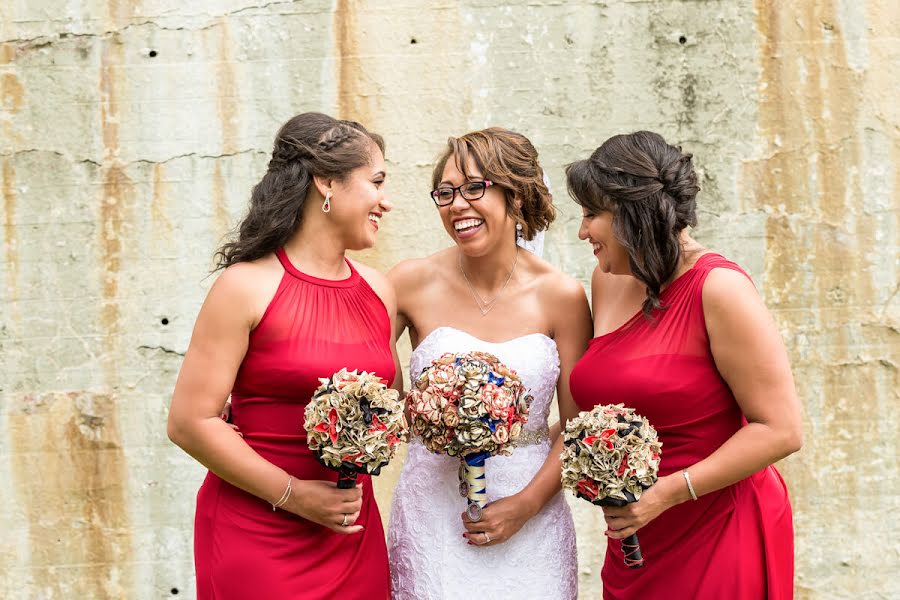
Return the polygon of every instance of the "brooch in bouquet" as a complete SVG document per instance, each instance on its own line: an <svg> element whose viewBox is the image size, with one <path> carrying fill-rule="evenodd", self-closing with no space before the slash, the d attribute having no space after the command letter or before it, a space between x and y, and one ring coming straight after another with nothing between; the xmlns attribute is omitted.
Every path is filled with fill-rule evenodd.
<svg viewBox="0 0 900 600"><path fill-rule="evenodd" d="M436 359L419 375L407 396L412 432L421 437L423 443L430 451L460 457L460 494L467 499L467 516L475 523L481 519L486 500L485 460L490 456L511 454L513 444L519 437L527 420L532 399L525 389L518 375L499 361L496 356L482 352L470 352L463 354L448 353Z"/></svg>
<svg viewBox="0 0 900 600"><path fill-rule="evenodd" d="M338 472L337 488L348 489L355 486L358 473L376 475L393 458L397 445L407 437L407 426L402 405L397 391L388 387L386 381L369 372L348 371L345 367L328 378L319 378L321 384L306 407L304 427L307 433L308 445L321 463Z"/></svg>
<svg viewBox="0 0 900 600"><path fill-rule="evenodd" d="M655 430L646 419L620 404L595 406L591 411L582 412L574 419L567 422L564 433L564 451L562 457L562 487L573 491L575 495L597 505L620 507L639 500L643 491L656 482L660 459L661 447ZM622 540L625 566L636 568L643 566L644 562L636 533Z"/></svg>

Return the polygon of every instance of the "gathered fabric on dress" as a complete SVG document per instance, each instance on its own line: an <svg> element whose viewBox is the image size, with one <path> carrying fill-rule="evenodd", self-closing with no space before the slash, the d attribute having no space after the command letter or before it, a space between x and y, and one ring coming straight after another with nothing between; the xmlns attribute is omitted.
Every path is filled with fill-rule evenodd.
<svg viewBox="0 0 900 600"><path fill-rule="evenodd" d="M232 415L247 444L266 459L300 480L337 480L337 473L319 463L307 446L303 411L322 379L343 368L369 371L391 382L395 376L390 320L382 301L350 263L351 276L342 280L325 280L302 273L293 266L282 249L276 253L285 270L277 291L256 328L251 332L247 352L236 377L232 393ZM283 510L273 511L270 503L235 487L209 472L198 494L195 522L195 559L198 599L240 599L258 597L318 599L334 598L351 599L389 598L389 572L384 534L369 475L358 478L363 486L363 504L357 524L366 527L360 534L343 535Z"/></svg>
<svg viewBox="0 0 900 600"><path fill-rule="evenodd" d="M582 359L575 365L570 380L573 397L583 411L596 405L621 403L636 410L655 427L662 443L660 477L678 472L708 457L747 423L731 391L716 368L706 328L702 302L702 286L711 269L726 268L744 273L738 266L717 254L702 254L693 267L670 284L659 297L666 309L655 312L650 322L640 312L614 332L594 338ZM637 532L646 565L638 570L625 567L620 542L610 539L601 575L605 600L643 599L744 600L793 598L793 518L786 487L778 471L771 465L737 483L670 508Z"/></svg>

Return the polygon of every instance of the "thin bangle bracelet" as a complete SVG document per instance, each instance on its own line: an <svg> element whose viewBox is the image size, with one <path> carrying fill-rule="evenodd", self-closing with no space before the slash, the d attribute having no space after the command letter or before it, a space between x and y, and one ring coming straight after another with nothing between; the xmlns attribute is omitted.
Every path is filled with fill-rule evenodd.
<svg viewBox="0 0 900 600"><path fill-rule="evenodd" d="M273 512L278 508L284 505L287 501L291 495L292 491L292 476L289 476L288 484L285 491L280 499L276 502L271 504Z"/></svg>
<svg viewBox="0 0 900 600"><path fill-rule="evenodd" d="M697 496L692 485L690 477L687 469L683 469L682 474L686 483L691 497L694 501L699 500Z"/></svg>

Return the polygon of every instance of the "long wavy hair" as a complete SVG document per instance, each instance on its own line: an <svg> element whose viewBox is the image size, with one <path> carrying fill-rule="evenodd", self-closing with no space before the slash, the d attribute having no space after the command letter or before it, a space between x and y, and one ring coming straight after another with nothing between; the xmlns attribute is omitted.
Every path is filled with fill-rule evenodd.
<svg viewBox="0 0 900 600"><path fill-rule="evenodd" d="M343 181L353 170L370 163L371 144L375 144L384 152L383 137L369 131L356 121L338 120L321 113L309 112L294 116L281 127L277 134L267 171L252 190L248 213L236 228L236 236L219 248L215 255L215 271L239 262L251 261L262 257L283 246L299 228L302 222L302 209L315 176L327 177Z"/></svg>
<svg viewBox="0 0 900 600"><path fill-rule="evenodd" d="M682 152L680 147L670 145L658 134L646 130L625 135L617 135L608 139L587 159L575 162L566 167L567 185L570 196L591 213L612 212L614 235L627 251L632 274L646 286L647 295L642 307L643 314L650 319L654 310L663 308L659 299L661 288L673 278L682 257L680 234L686 227L696 225L696 195L700 190L690 154Z"/></svg>

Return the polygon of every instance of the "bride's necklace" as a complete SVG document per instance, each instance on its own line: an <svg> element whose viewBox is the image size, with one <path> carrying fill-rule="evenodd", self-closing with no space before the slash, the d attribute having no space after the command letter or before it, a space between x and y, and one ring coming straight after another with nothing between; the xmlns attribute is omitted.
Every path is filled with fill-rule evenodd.
<svg viewBox="0 0 900 600"><path fill-rule="evenodd" d="M486 316L492 309L511 279L517 265L518 257L518 246L516 250L515 260L506 280L501 287L493 299L488 301L484 300L471 284L463 268L461 259L462 253L458 253L458 262L459 268L482 316Z"/></svg>

